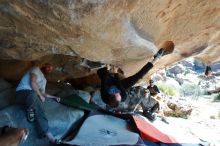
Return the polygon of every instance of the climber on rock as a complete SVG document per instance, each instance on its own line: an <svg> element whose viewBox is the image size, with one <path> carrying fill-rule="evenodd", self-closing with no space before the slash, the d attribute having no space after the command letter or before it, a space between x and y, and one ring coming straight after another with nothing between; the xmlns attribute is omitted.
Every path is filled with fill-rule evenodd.
<svg viewBox="0 0 220 146"><path fill-rule="evenodd" d="M120 103L126 100L129 93L129 91L134 84L145 75L149 72L149 70L153 68L154 65L153 65L158 59L164 55L172 53L174 49L174 45L172 41L166 41L161 49L155 54L153 59L152 62L148 62L144 67L135 74L129 77L121 79L118 78L117 73L110 73L107 67L102 68L97 71L97 73L101 81L101 97L104 102L108 105L113 108L118 107Z"/></svg>

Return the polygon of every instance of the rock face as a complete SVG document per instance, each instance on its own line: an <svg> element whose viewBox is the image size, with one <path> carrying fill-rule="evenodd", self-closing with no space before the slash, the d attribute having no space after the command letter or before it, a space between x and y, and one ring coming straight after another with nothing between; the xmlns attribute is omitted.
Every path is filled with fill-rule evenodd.
<svg viewBox="0 0 220 146"><path fill-rule="evenodd" d="M42 59L43 56L53 56L59 54L52 61L59 69L65 66L65 70L69 73L68 77L81 77L92 73L77 67L72 64L78 64L80 67L80 62L70 60L75 57L79 59L85 58L92 61L97 61L103 63L111 63L121 66L127 76L134 73L150 60L153 55L164 41L169 40L173 41L176 45L174 54L165 57L157 63L155 67L149 74L153 73L159 69L178 61L186 57L193 56L209 65L219 60L220 39L220 11L219 0L195 1L190 1L180 0L176 1L170 0L122 0L118 1L102 0L64 0L60 1L48 0L19 1L11 0L0 0L0 58L5 60L42 61L48 61L48 59ZM60 55L66 56L71 63L68 64L65 59L60 61ZM80 71L77 74L75 69ZM65 72L61 76L66 76Z"/></svg>
<svg viewBox="0 0 220 146"><path fill-rule="evenodd" d="M185 103L181 101L174 101L170 100L167 104L167 108L164 109L164 115L169 116L177 117L186 118L189 116L190 116L190 115L192 111L192 107L188 104Z"/></svg>

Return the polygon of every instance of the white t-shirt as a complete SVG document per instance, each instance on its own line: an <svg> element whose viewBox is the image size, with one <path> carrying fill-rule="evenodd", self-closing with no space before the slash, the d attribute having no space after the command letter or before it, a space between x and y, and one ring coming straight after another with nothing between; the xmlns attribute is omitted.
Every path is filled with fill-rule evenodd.
<svg viewBox="0 0 220 146"><path fill-rule="evenodd" d="M16 89L16 91L23 90L33 90L30 82L30 77L31 73L35 74L37 76L37 80L36 81L39 89L43 92L45 92L46 85L46 81L47 82L45 77L43 73L41 71L39 67L34 67L32 68L28 71L25 74L22 78Z"/></svg>

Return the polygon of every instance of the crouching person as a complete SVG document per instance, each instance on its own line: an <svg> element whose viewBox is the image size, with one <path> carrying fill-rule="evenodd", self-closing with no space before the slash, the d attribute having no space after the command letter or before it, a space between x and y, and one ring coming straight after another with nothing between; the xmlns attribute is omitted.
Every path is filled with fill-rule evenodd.
<svg viewBox="0 0 220 146"><path fill-rule="evenodd" d="M143 111L144 116L145 116L151 120L155 120L156 116L155 112L156 113L157 112L158 114L161 110L161 107L159 102L154 96L150 95L150 91L148 90L145 91L145 96L142 101L141 104Z"/></svg>
<svg viewBox="0 0 220 146"><path fill-rule="evenodd" d="M162 111L162 108L160 102L154 97L150 95L150 91L149 90L144 88L145 87L137 86L136 87L129 88L131 89L127 92L127 98L121 106L121 108L119 105L119 107L122 111L126 109L127 109L128 112L140 112L141 110L143 111L142 114L150 120L152 121L155 120L156 116L155 112L156 113L158 113Z"/></svg>
<svg viewBox="0 0 220 146"><path fill-rule="evenodd" d="M43 104L46 98L53 98L57 100L59 103L60 99L60 98L50 95L45 92L46 84L47 81L44 75L48 74L48 73L52 72L53 68L52 64L47 63L40 67L34 67L29 70L22 78L16 89L16 99L17 103L22 105L25 107L27 114L27 118L29 122L35 122L37 127L38 132L40 137L42 137L46 136L50 142L54 143L55 139L51 132L49 130L48 121L44 111Z"/></svg>

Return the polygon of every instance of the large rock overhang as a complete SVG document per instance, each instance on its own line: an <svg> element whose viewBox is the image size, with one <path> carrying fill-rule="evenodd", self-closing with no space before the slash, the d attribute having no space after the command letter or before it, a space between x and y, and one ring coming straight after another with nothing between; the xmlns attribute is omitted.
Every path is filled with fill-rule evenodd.
<svg viewBox="0 0 220 146"><path fill-rule="evenodd" d="M77 78L96 73L82 63L84 59L99 63L119 65L124 71L126 76L131 75L141 68L146 62L151 60L153 55L160 47L163 42L169 40L173 41L175 45L174 53L163 58L158 62L148 75L150 75L159 69L168 66L185 58L192 56L208 65L212 64L219 61L220 51L220 9L219 0L195 1L190 1L180 0L176 1L170 0L122 0L118 1L108 0L64 0L60 1L54 0L38 0L30 1L0 0L0 44L1 72L0 76L12 79L18 79L23 72L29 67L38 62L42 63L48 61L52 62L56 68L54 75L59 74L59 79L72 78ZM15 72L10 72L11 69L17 70L19 75L15 76Z"/></svg>

